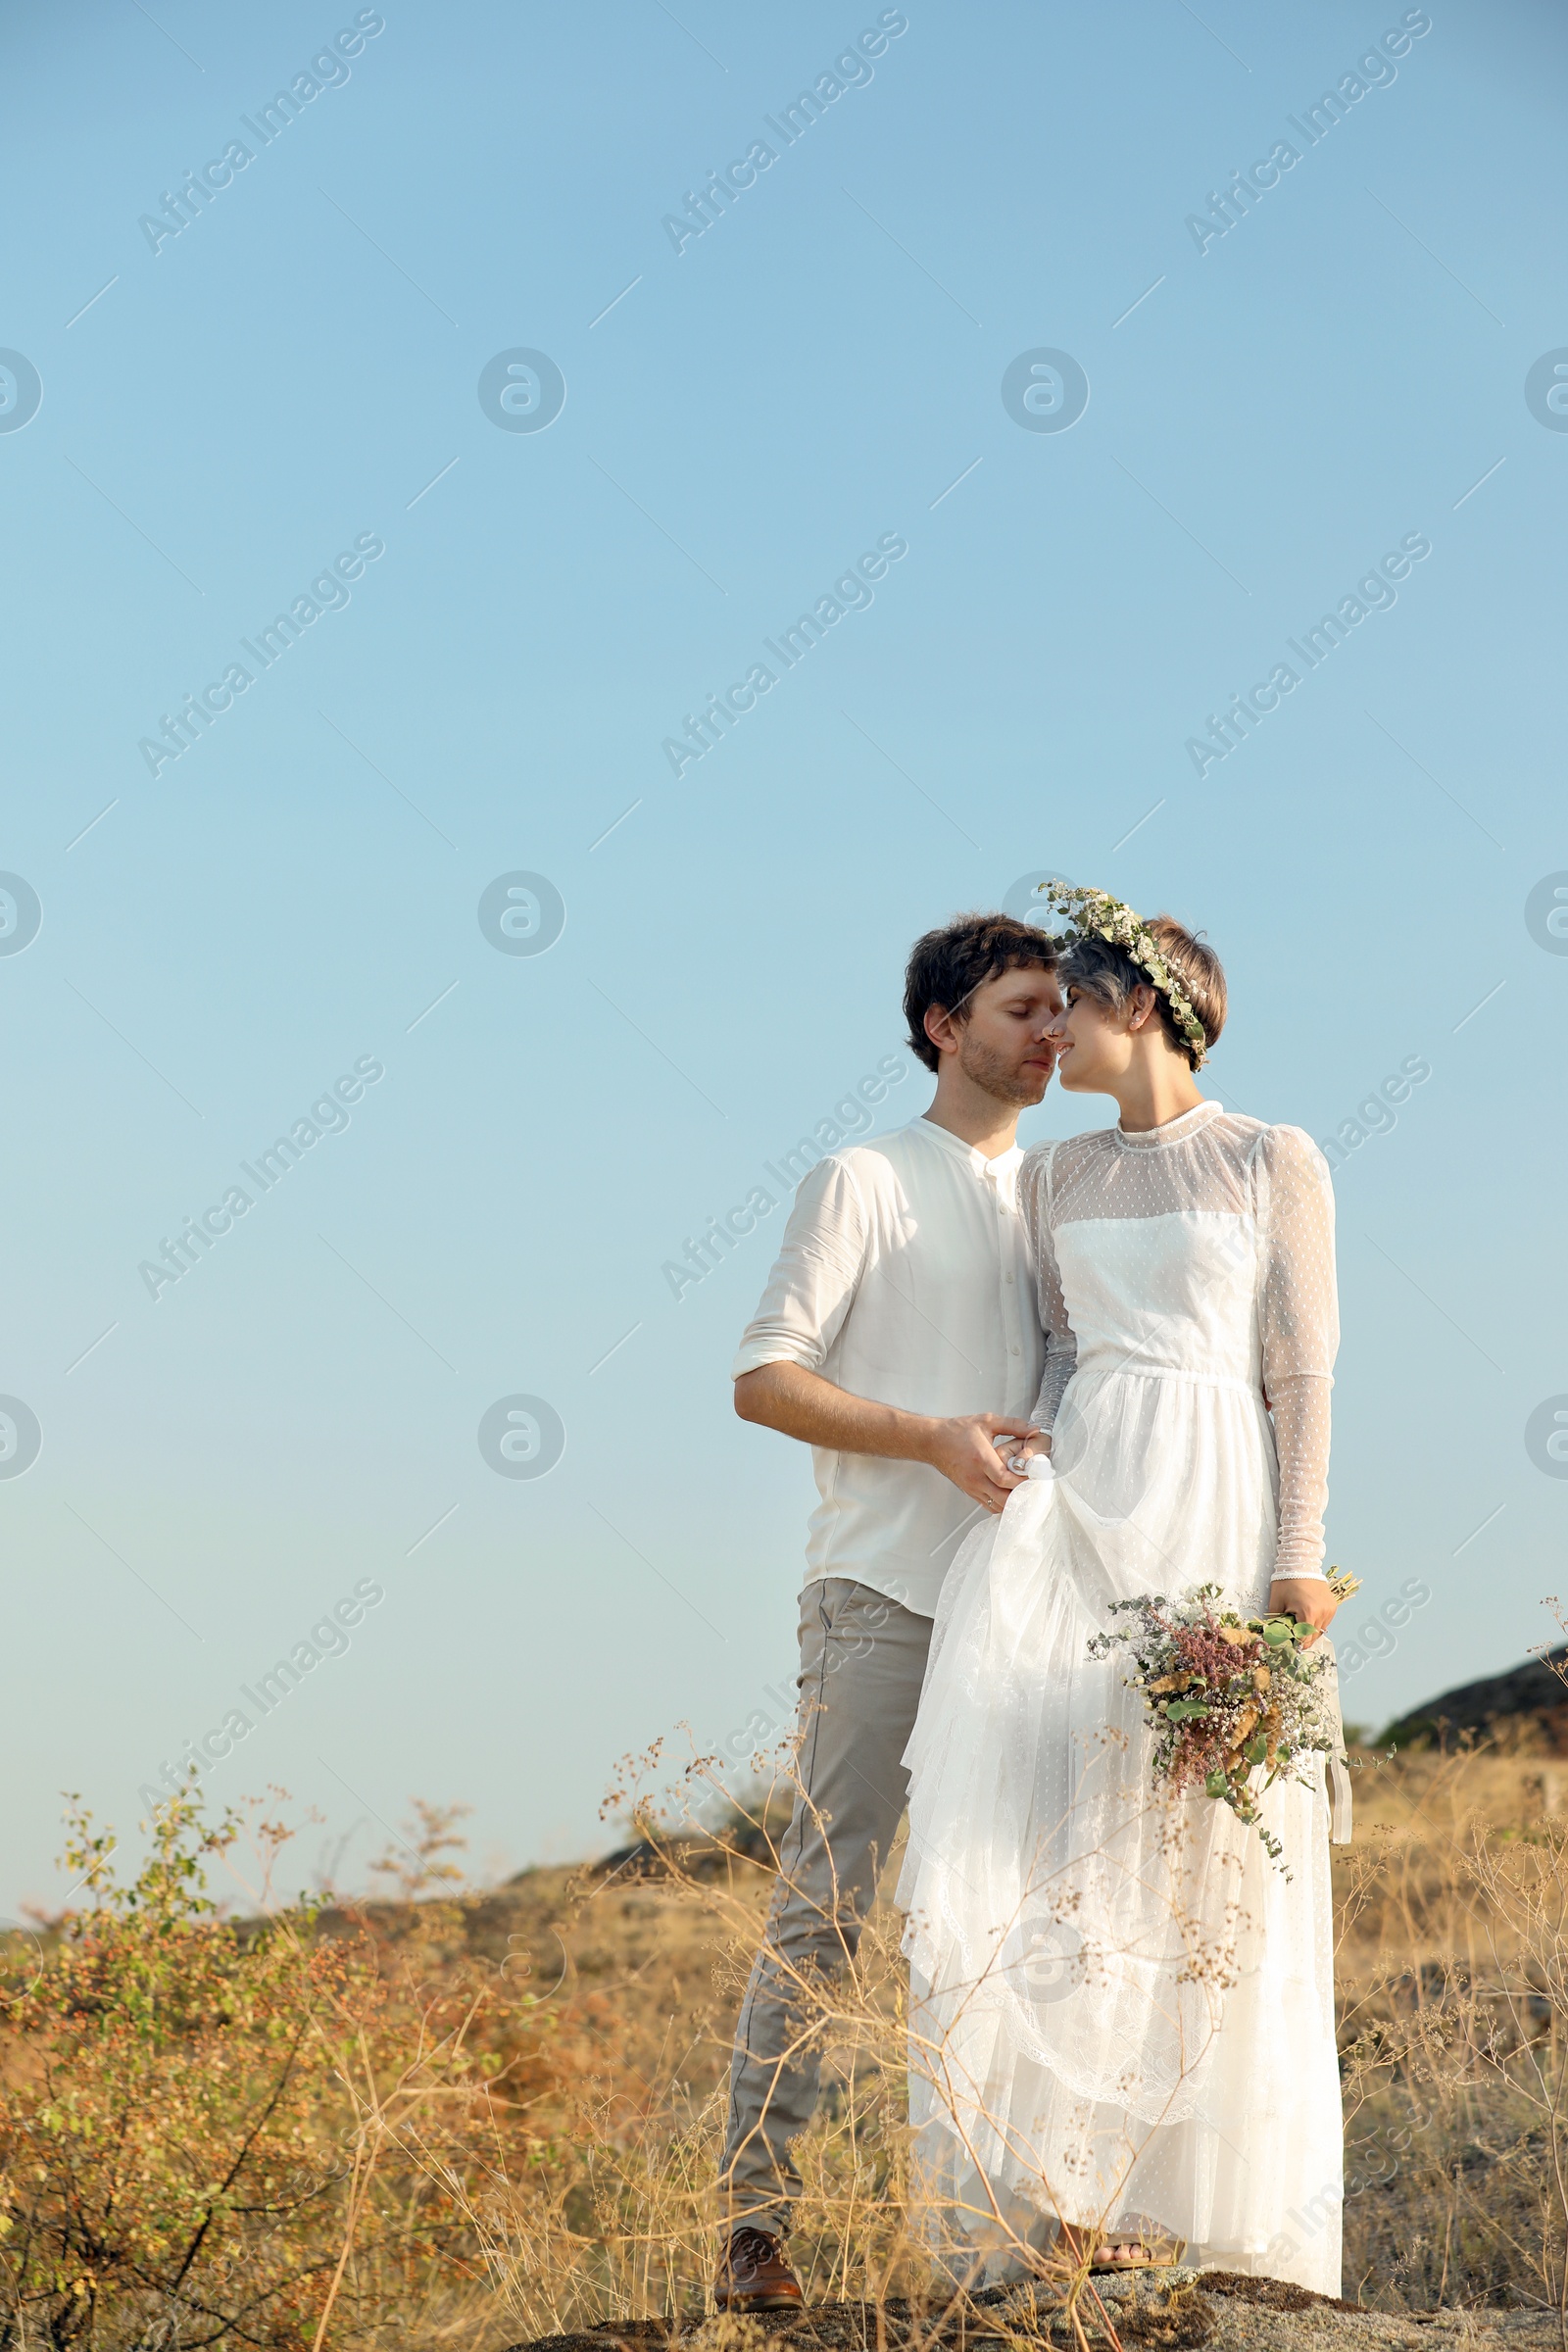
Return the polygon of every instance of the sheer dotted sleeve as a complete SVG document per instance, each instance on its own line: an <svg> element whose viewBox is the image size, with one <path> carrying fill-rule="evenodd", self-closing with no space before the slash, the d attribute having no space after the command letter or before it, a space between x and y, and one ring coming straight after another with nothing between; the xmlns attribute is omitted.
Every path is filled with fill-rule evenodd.
<svg viewBox="0 0 1568 2352"><path fill-rule="evenodd" d="M1311 1141L1298 1129L1278 1125L1264 1130L1258 1146L1257 1167L1262 1265L1259 1303L1263 1388L1273 1416L1279 1462L1279 1515L1275 1576L1317 1577L1323 1574L1332 1370L1339 1340L1334 1242L1334 1202L1327 1164Z"/></svg>
<svg viewBox="0 0 1568 2352"><path fill-rule="evenodd" d="M1038 1428L1051 1433L1067 1383L1076 1365L1076 1347L1050 1232L1051 1161L1054 1147L1047 1145L1028 1152L1019 1169L1018 1200L1036 1275L1038 1308L1045 1336L1045 1359L1040 1393L1030 1418Z"/></svg>

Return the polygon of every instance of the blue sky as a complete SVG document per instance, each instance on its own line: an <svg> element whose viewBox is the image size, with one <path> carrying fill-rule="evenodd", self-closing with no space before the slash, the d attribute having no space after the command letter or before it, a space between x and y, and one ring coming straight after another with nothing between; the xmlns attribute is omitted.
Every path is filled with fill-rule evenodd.
<svg viewBox="0 0 1568 2352"><path fill-rule="evenodd" d="M1229 967L1234 1013L1208 1076L1228 1102L1332 1139L1406 1062L1431 1068L1339 1168L1344 1310L1330 1551L1365 1579L1351 1630L1412 1577L1432 1593L1346 1691L1362 1721L1518 1658L1550 1628L1568 1489L1526 1425L1568 1387L1561 1214L1565 956L1530 893L1568 869L1560 761L1564 435L1527 372L1568 341L1559 171L1564 23L1546 6L1010 5L582 8L65 3L5 23L5 190L17 247L0 322L7 752L0 866L37 896L0 904L10 1251L0 1388L37 1420L38 1458L0 1485L9 1655L5 1904L51 1895L62 1788L130 1835L144 1787L361 1585L383 1595L209 1777L215 1799L280 1783L326 1817L309 1849L355 1876L418 1795L474 1804L475 1856L489 1870L590 1850L613 1759L683 1720L722 1740L788 1679L809 1476L805 1452L731 1416L726 1368L783 1221L779 1210L677 1300L662 1266L889 1056L884 1125L925 1104L897 1018L904 953L919 929L1053 869L1205 927ZM907 548L700 760L662 748L880 541ZM1411 538L1431 548L1222 759L1188 748ZM543 1398L565 1441L548 1476L497 1476L477 1442L482 1416L515 1396ZM1069 355L1089 399L1067 430L1025 430L1002 399L1004 371L1040 350ZM565 398L543 430L502 429L481 374L517 350L546 356ZM489 886L544 876L544 924L541 953L501 952L478 918ZM236 1185L254 1201L156 1298L138 1268ZM776 152L698 236L664 221L759 141ZM267 1192L239 1169L302 1121L321 1131ZM209 721L176 759L138 749L210 684ZM172 234L166 199L211 162L208 202ZM766 123L826 76L818 117L789 142ZM1052 1095L1024 1140L1102 1120ZM1210 197L1279 158L1217 235ZM1325 90L1345 92L1332 129L1293 128ZM284 612L269 666L244 649Z"/></svg>

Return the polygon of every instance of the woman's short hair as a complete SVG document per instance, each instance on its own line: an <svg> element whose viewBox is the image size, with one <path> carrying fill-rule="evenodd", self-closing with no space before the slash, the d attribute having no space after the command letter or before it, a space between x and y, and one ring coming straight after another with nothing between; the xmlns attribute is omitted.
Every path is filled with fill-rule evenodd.
<svg viewBox="0 0 1568 2352"><path fill-rule="evenodd" d="M1158 914L1145 924L1201 1024L1209 1049L1222 1033L1227 1011L1227 986L1221 961L1209 946L1170 915ZM1113 1011L1124 1009L1137 986L1152 984L1126 951L1095 934L1074 939L1062 951L1057 975L1064 991L1071 985ZM1155 1006L1168 1044L1196 1067L1193 1050L1176 1023L1167 997L1154 990Z"/></svg>
<svg viewBox="0 0 1568 2352"><path fill-rule="evenodd" d="M909 1050L933 1073L939 1069L941 1056L924 1030L925 1013L933 1004L947 1010L960 1023L967 1021L972 994L986 982L1018 965L1054 969L1058 955L1057 944L1050 935L1021 920L1003 913L968 913L923 935L911 948L906 968L904 1005Z"/></svg>

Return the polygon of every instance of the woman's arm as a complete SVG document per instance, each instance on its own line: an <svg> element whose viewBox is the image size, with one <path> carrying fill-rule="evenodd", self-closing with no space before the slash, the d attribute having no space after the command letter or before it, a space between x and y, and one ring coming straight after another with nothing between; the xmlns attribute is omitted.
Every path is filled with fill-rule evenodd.
<svg viewBox="0 0 1568 2352"><path fill-rule="evenodd" d="M1330 1623L1337 1604L1323 1574L1332 1371L1339 1336L1334 1242L1334 1205L1327 1166L1309 1138L1295 1128L1268 1129L1260 1146L1264 1264L1260 1311L1263 1389L1273 1416L1279 1466L1279 1514L1270 1606L1297 1615L1320 1630Z"/></svg>
<svg viewBox="0 0 1568 2352"><path fill-rule="evenodd" d="M1053 1146L1027 1157L1019 1171L1019 1208L1036 1276L1036 1299L1045 1339L1045 1354L1041 1387L1031 1418L1039 1434L1017 1449L1013 1458L1021 1462L1036 1454L1051 1454L1053 1430L1062 1396L1076 1365L1076 1339L1070 1323L1049 1224Z"/></svg>

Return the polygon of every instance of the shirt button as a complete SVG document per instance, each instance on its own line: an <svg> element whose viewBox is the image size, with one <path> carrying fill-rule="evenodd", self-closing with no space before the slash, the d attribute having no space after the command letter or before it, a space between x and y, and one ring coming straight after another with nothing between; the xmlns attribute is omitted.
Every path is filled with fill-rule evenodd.
<svg viewBox="0 0 1568 2352"><path fill-rule="evenodd" d="M1021 1348L1016 1345L1012 1345L1009 1349L1009 1353L1015 1357L1021 1354Z"/></svg>

